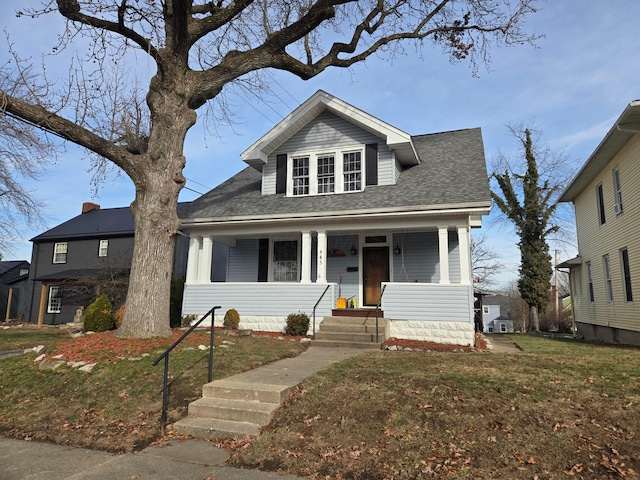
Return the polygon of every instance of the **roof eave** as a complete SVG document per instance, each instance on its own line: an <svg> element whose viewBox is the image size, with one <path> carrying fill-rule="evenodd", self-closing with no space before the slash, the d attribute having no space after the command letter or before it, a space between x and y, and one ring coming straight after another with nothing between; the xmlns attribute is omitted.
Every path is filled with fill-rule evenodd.
<svg viewBox="0 0 640 480"><path fill-rule="evenodd" d="M259 170L267 163L268 155L314 118L325 110L329 111L355 124L379 137L384 138L390 149L394 150L399 161L404 165L417 165L420 161L413 146L412 140L410 135L375 117L319 89L317 92L242 153L240 158L247 164Z"/></svg>
<svg viewBox="0 0 640 480"><path fill-rule="evenodd" d="M559 199L560 202L566 202L573 201L601 171L604 167L628 142L636 133L640 132L640 100L636 100L629 103L618 119L611 128L569 185L562 194Z"/></svg>

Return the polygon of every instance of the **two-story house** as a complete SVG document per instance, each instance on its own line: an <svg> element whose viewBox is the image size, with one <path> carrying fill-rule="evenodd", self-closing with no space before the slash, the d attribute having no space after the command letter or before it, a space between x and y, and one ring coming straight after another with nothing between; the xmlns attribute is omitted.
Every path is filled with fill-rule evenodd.
<svg viewBox="0 0 640 480"><path fill-rule="evenodd" d="M0 261L0 319L6 320L23 318L25 313L28 287L29 262L25 260L17 260L15 261Z"/></svg>
<svg viewBox="0 0 640 480"><path fill-rule="evenodd" d="M321 318L346 313L344 299L355 309L373 312L377 307L388 323L387 336L469 345L474 343L474 299L470 253L470 228L481 226L482 216L488 214L491 204L480 128L413 136L323 91L317 92L240 155L248 167L192 203L182 218L183 224L191 233L182 313L202 315L215 305L239 310L242 327L282 332L287 314L301 312Z"/></svg>
<svg viewBox="0 0 640 480"><path fill-rule="evenodd" d="M578 331L585 339L613 343L640 344L640 305L633 292L640 287L640 133L640 101L633 101L625 109L562 195L559 201L574 202L579 255L557 266L570 269L570 279L575 321Z"/></svg>
<svg viewBox="0 0 640 480"><path fill-rule="evenodd" d="M85 202L81 214L31 239L33 243L31 269L29 277L31 285L28 320L32 323L57 325L72 322L79 307L86 307L102 293L107 293L116 308L124 301L134 245L134 225L132 213L128 207L102 209L97 204ZM186 265L187 240L178 236L174 261L174 275L184 276Z"/></svg>

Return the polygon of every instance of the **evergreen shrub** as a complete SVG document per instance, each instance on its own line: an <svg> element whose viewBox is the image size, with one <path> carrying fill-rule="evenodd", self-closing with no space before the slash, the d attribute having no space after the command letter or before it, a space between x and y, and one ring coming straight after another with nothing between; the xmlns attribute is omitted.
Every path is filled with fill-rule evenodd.
<svg viewBox="0 0 640 480"><path fill-rule="evenodd" d="M298 312L287 315L286 323L285 334L292 336L306 336L309 329L310 321L309 316L305 313Z"/></svg>
<svg viewBox="0 0 640 480"><path fill-rule="evenodd" d="M90 305L87 308L84 315L84 330L86 331L101 332L114 329L115 327L115 319L112 310L112 305L106 294L104 294L99 297Z"/></svg>
<svg viewBox="0 0 640 480"><path fill-rule="evenodd" d="M229 309L225 314L223 322L223 327L231 329L238 329L240 318L239 314L236 309Z"/></svg>

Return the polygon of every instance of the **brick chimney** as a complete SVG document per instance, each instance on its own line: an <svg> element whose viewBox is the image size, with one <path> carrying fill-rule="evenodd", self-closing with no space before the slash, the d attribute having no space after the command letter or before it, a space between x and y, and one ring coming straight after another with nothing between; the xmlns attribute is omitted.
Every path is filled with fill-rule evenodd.
<svg viewBox="0 0 640 480"><path fill-rule="evenodd" d="M86 213L93 210L98 210L100 209L100 205L90 202L84 202L82 205L82 214Z"/></svg>

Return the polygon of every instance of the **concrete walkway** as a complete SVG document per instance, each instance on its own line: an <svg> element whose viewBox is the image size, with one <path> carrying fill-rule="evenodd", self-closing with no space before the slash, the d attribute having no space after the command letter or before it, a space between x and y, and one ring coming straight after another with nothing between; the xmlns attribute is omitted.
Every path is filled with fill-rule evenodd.
<svg viewBox="0 0 640 480"><path fill-rule="evenodd" d="M224 464L230 455L225 450L214 447L212 443L205 440L174 440L130 454L113 454L106 452L10 439L0 438L0 480L166 480L207 480L295 480L301 477L228 467ZM295 386L314 373L332 364L362 353L362 349L312 346L297 357L284 359L228 378L251 383L284 384Z"/></svg>
<svg viewBox="0 0 640 480"><path fill-rule="evenodd" d="M488 344L491 351L495 353L518 353L523 352L515 343L511 338L502 334L486 334L485 332L484 337Z"/></svg>

